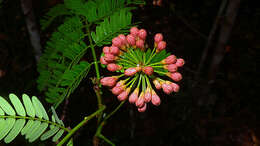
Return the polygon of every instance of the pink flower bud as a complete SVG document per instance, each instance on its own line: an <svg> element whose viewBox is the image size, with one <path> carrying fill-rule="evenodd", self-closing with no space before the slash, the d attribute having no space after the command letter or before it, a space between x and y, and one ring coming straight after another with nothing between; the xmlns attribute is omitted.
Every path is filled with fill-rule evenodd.
<svg viewBox="0 0 260 146"><path fill-rule="evenodd" d="M178 92L180 88L180 86L179 85L175 83L171 83L170 85L172 86L174 92Z"/></svg>
<svg viewBox="0 0 260 146"><path fill-rule="evenodd" d="M180 58L178 59L177 60L176 64L178 67L182 67L185 63L184 59Z"/></svg>
<svg viewBox="0 0 260 146"><path fill-rule="evenodd" d="M177 60L175 55L171 55L169 56L160 62L163 64L174 64Z"/></svg>
<svg viewBox="0 0 260 146"><path fill-rule="evenodd" d="M140 29L138 35L139 38L143 40L145 40L147 35L147 33L145 29Z"/></svg>
<svg viewBox="0 0 260 146"><path fill-rule="evenodd" d="M114 63L111 63L107 65L107 69L112 72L114 72L118 70L121 70L122 68L122 67Z"/></svg>
<svg viewBox="0 0 260 146"><path fill-rule="evenodd" d="M100 83L104 86L112 87L115 86L116 82L118 78L118 77L113 76L111 77L105 77L100 80Z"/></svg>
<svg viewBox="0 0 260 146"><path fill-rule="evenodd" d="M164 41L160 41L158 44L157 49L158 51L157 52L161 51L166 48L166 42Z"/></svg>
<svg viewBox="0 0 260 146"><path fill-rule="evenodd" d="M119 101L123 101L126 100L130 91L130 88L127 88L127 89L118 95L117 97Z"/></svg>
<svg viewBox="0 0 260 146"><path fill-rule="evenodd" d="M155 88L159 90L160 89L162 88L161 83L156 79L154 80L153 81L153 82L155 86Z"/></svg>
<svg viewBox="0 0 260 146"><path fill-rule="evenodd" d="M136 37L138 35L139 31L137 27L132 27L130 30L130 34L131 34Z"/></svg>
<svg viewBox="0 0 260 146"><path fill-rule="evenodd" d="M137 72L136 68L132 67L133 68L129 68L125 70L124 74L127 76L132 76L136 74Z"/></svg>
<svg viewBox="0 0 260 146"><path fill-rule="evenodd" d="M152 100L151 101L153 105L158 106L159 106L161 102L160 98L153 89L152 91Z"/></svg>
<svg viewBox="0 0 260 146"><path fill-rule="evenodd" d="M111 45L110 50L111 54L116 55L116 56L119 55L120 51L118 47L112 46Z"/></svg>
<svg viewBox="0 0 260 146"><path fill-rule="evenodd" d="M142 107L138 108L138 111L141 112L145 112L147 108L147 104L145 103Z"/></svg>
<svg viewBox="0 0 260 146"><path fill-rule="evenodd" d="M135 43L135 37L132 35L130 34L126 36L128 37L126 38L129 45L130 44L131 46L135 46L136 41Z"/></svg>
<svg viewBox="0 0 260 146"><path fill-rule="evenodd" d="M137 40L136 43L136 47L142 49L144 48L144 41L140 39L141 40Z"/></svg>
<svg viewBox="0 0 260 146"><path fill-rule="evenodd" d="M112 88L112 92L114 95L118 95L124 91L124 88L121 86L116 86Z"/></svg>
<svg viewBox="0 0 260 146"><path fill-rule="evenodd" d="M147 88L145 92L144 99L145 102L147 103L151 101L151 95L152 97L151 93L151 89L149 88Z"/></svg>
<svg viewBox="0 0 260 146"><path fill-rule="evenodd" d="M164 68L167 69L169 70L167 71L174 73L172 72L176 72L178 68L176 64L168 64L170 65L165 65Z"/></svg>
<svg viewBox="0 0 260 146"><path fill-rule="evenodd" d="M153 74L154 70L153 67L147 66L143 68L143 72L149 76Z"/></svg>
<svg viewBox="0 0 260 146"><path fill-rule="evenodd" d="M129 102L133 104L134 103L137 101L139 92L139 88L136 88L133 93L129 96Z"/></svg>
<svg viewBox="0 0 260 146"><path fill-rule="evenodd" d="M103 56L99 58L101 59L100 60L101 64L107 65L108 63L108 61L107 63L104 57L105 56Z"/></svg>
<svg viewBox="0 0 260 146"><path fill-rule="evenodd" d="M121 34L117 36L119 37L117 38L120 38L122 43L122 45L126 45L127 43L126 36L122 34Z"/></svg>
<svg viewBox="0 0 260 146"><path fill-rule="evenodd" d="M106 47L103 47L103 51L105 55L106 54L110 53L110 48L108 46L104 46Z"/></svg>
<svg viewBox="0 0 260 146"><path fill-rule="evenodd" d="M145 102L144 101L144 92L141 92L140 96L139 97L136 101L135 103L137 107L140 107L144 106Z"/></svg>
<svg viewBox="0 0 260 146"><path fill-rule="evenodd" d="M158 43L163 40L163 35L161 33L157 33L154 37L155 44L156 43Z"/></svg>
<svg viewBox="0 0 260 146"><path fill-rule="evenodd" d="M177 82L181 80L182 79L182 75L178 72L173 72L175 73L167 73L166 75L169 77L173 80Z"/></svg>
<svg viewBox="0 0 260 146"><path fill-rule="evenodd" d="M120 48L122 45L122 40L120 38L116 37L112 40L112 44L115 46Z"/></svg>
<svg viewBox="0 0 260 146"><path fill-rule="evenodd" d="M173 89L171 85L166 83L163 83L162 86L163 91L167 94L169 95L169 94L173 92Z"/></svg>
<svg viewBox="0 0 260 146"><path fill-rule="evenodd" d="M112 62L117 59L117 57L111 54L105 54L104 58L106 62Z"/></svg>

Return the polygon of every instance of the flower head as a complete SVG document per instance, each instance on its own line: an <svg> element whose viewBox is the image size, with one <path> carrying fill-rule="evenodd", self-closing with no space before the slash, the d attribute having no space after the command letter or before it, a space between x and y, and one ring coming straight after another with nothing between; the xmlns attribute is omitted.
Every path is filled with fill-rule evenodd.
<svg viewBox="0 0 260 146"><path fill-rule="evenodd" d="M117 96L118 100L123 101L127 100L136 106L139 112L143 112L147 110L147 104L151 103L156 106L159 106L161 103L161 99L158 95L155 90L160 90L161 88L163 92L167 94L171 94L173 92L177 92L180 90L180 86L176 83L182 79L182 76L179 70L184 64L184 60L180 58L177 59L175 55L166 53L166 43L163 39L163 35L161 33L157 33L154 37L154 49L150 49L145 43L147 35L147 31L143 29L139 29L136 27L132 27L130 30L130 34L126 35L121 34L116 37L112 40L112 46L108 47L108 46L103 47L103 54L100 59L100 62L110 71L119 74L118 76L106 77L103 78L99 81L102 85L110 87L113 94ZM117 81L120 77L120 79L117 83Z"/></svg>

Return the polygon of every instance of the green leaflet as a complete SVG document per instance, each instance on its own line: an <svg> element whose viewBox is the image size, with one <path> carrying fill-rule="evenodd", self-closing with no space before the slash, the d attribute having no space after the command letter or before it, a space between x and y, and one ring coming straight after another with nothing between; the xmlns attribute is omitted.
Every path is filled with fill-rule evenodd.
<svg viewBox="0 0 260 146"><path fill-rule="evenodd" d="M52 138L52 141L55 142L61 137L64 132L63 128L62 130L61 128L58 133Z"/></svg>
<svg viewBox="0 0 260 146"><path fill-rule="evenodd" d="M6 137L5 136L4 142L6 143L10 143L14 138L15 140L15 137L19 134L23 127L25 123L25 120L23 119L20 119L16 120L16 121L12 129Z"/></svg>
<svg viewBox="0 0 260 146"><path fill-rule="evenodd" d="M14 116L12 115L15 115L15 112L11 105L2 97L0 95L0 106L6 114Z"/></svg>
<svg viewBox="0 0 260 146"><path fill-rule="evenodd" d="M12 103L13 104L16 111L18 115L23 116L27 115L26 114L23 106L21 102L17 96L13 94L10 94L9 97Z"/></svg>
<svg viewBox="0 0 260 146"><path fill-rule="evenodd" d="M40 139L43 141L49 138L58 132L59 128L57 127L55 127L50 130L46 132L42 135Z"/></svg>
<svg viewBox="0 0 260 146"><path fill-rule="evenodd" d="M32 103L31 100L28 95L24 94L22 96L23 102L28 116L29 115L31 117L35 117L35 111Z"/></svg>

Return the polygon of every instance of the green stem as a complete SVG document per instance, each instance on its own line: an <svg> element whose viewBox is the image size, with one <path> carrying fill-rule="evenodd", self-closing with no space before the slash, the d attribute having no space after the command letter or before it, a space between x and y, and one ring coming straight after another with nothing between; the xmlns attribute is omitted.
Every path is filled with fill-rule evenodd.
<svg viewBox="0 0 260 146"><path fill-rule="evenodd" d="M99 68L97 60L96 53L94 48L93 41L91 37L90 31L90 27L87 27L87 31L88 37L90 43L92 54L94 61L95 70L96 72L97 82L96 84L98 85L96 89L95 87L95 91L97 98L99 110L103 105L102 104L102 98L100 89L101 85L99 82L100 80L100 75ZM102 111L99 116L98 114L98 123L99 123L102 117ZM92 24L88 24L87 20L86 23L86 24L90 26Z"/></svg>
<svg viewBox="0 0 260 146"><path fill-rule="evenodd" d="M149 66L158 65L158 64L161 65L163 63L159 62L155 62L157 63L149 64Z"/></svg>
<svg viewBox="0 0 260 146"><path fill-rule="evenodd" d="M79 129L86 124L87 124L87 122L98 115L100 115L100 113L102 113L106 107L104 106L102 106L102 107L97 110L97 111L86 117L76 126L60 141L57 145L58 146L62 146L66 141L70 139L73 134Z"/></svg>
<svg viewBox="0 0 260 146"><path fill-rule="evenodd" d="M154 53L156 49L157 48L154 48L151 54L151 56L148 61L147 61L145 65L149 64L151 60L152 60L156 53Z"/></svg>
<svg viewBox="0 0 260 146"><path fill-rule="evenodd" d="M169 72L165 72L157 71L155 70L154 72L163 74L167 74Z"/></svg>

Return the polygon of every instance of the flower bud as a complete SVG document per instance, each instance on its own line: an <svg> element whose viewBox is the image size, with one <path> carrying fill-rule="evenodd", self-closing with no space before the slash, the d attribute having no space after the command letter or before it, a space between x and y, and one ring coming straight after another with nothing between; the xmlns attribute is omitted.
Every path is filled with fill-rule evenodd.
<svg viewBox="0 0 260 146"><path fill-rule="evenodd" d="M154 79L153 82L155 86L156 90L157 88L158 90L162 88L161 83L156 79Z"/></svg>
<svg viewBox="0 0 260 146"><path fill-rule="evenodd" d="M136 42L136 46L137 48L144 49L144 41L140 39L141 40L137 40Z"/></svg>
<svg viewBox="0 0 260 146"><path fill-rule="evenodd" d="M175 83L171 83L170 85L172 86L174 92L178 92L180 88L180 86L179 85Z"/></svg>
<svg viewBox="0 0 260 146"><path fill-rule="evenodd" d="M118 77L113 76L111 77L105 77L100 80L100 83L104 86L112 87L115 86L116 82L118 78Z"/></svg>
<svg viewBox="0 0 260 146"><path fill-rule="evenodd" d="M154 70L153 67L147 66L143 68L143 72L147 75L149 76L153 74Z"/></svg>
<svg viewBox="0 0 260 146"><path fill-rule="evenodd" d="M178 68L176 64L168 64L170 65L165 65L164 68L167 69L169 70L167 71L174 73L172 72L176 72Z"/></svg>
<svg viewBox="0 0 260 146"><path fill-rule="evenodd" d="M159 52L166 48L166 42L164 41L160 41L158 44L157 48L157 52Z"/></svg>
<svg viewBox="0 0 260 146"><path fill-rule="evenodd" d="M165 59L160 62L163 64L174 64L177 60L175 55L171 55L165 58Z"/></svg>
<svg viewBox="0 0 260 146"><path fill-rule="evenodd" d="M137 101L139 92L139 88L136 88L133 92L129 97L129 102L133 104L134 103Z"/></svg>
<svg viewBox="0 0 260 146"><path fill-rule="evenodd" d="M136 37L138 35L139 31L137 27L132 27L130 30L130 34Z"/></svg>
<svg viewBox="0 0 260 146"><path fill-rule="evenodd" d="M106 54L110 53L110 48L108 46L104 46L106 47L103 47L103 51L105 55Z"/></svg>
<svg viewBox="0 0 260 146"><path fill-rule="evenodd" d="M152 97L151 101L153 105L158 106L159 106L161 102L160 98L153 89L152 91Z"/></svg>
<svg viewBox="0 0 260 146"><path fill-rule="evenodd" d="M141 107L144 106L145 102L144 101L144 92L141 92L140 96L138 98L135 103L137 107Z"/></svg>
<svg viewBox="0 0 260 146"><path fill-rule="evenodd" d="M185 63L184 59L180 58L178 59L177 60L176 64L178 67L182 67Z"/></svg>
<svg viewBox="0 0 260 146"><path fill-rule="evenodd" d="M132 35L131 34L127 35L127 38L126 38L129 45L134 46L135 46L136 41L135 43L135 37Z"/></svg>
<svg viewBox="0 0 260 146"><path fill-rule="evenodd" d="M151 93L151 89L149 88L147 88L145 92L144 99L145 102L147 103L151 101L151 95L152 97Z"/></svg>
<svg viewBox="0 0 260 146"><path fill-rule="evenodd" d="M169 94L173 92L173 89L171 85L166 83L163 83L162 86L163 91L167 94L169 95Z"/></svg>
<svg viewBox="0 0 260 146"><path fill-rule="evenodd" d="M101 58L100 56L100 60L101 64L107 65L108 63L105 59L103 55Z"/></svg>
<svg viewBox="0 0 260 146"><path fill-rule="evenodd" d="M114 63L111 63L107 65L107 69L112 72L114 72L118 70L121 70L123 68L121 66Z"/></svg>
<svg viewBox="0 0 260 146"><path fill-rule="evenodd" d="M125 70L124 74L127 76L132 76L136 74L137 72L136 68L132 67L133 68L129 68Z"/></svg>
<svg viewBox="0 0 260 146"><path fill-rule="evenodd" d="M112 62L117 59L117 57L111 54L105 54L104 58L106 62Z"/></svg>
<svg viewBox="0 0 260 146"><path fill-rule="evenodd" d="M181 80L182 79L182 75L178 72L171 73L167 72L169 73L165 74L173 80L177 82Z"/></svg>
<svg viewBox="0 0 260 146"><path fill-rule="evenodd" d="M125 90L117 96L117 97L119 101L123 101L126 100L130 91L130 88L128 88Z"/></svg>
<svg viewBox="0 0 260 146"><path fill-rule="evenodd" d="M155 44L156 42L157 44L161 41L163 40L163 35L161 33L157 33L154 37Z"/></svg>
<svg viewBox="0 0 260 146"><path fill-rule="evenodd" d="M138 37L143 40L145 40L147 35L147 33L145 29L140 29L138 33Z"/></svg>
<svg viewBox="0 0 260 146"><path fill-rule="evenodd" d="M120 48L122 45L122 40L120 38L116 37L112 40L112 44L115 46Z"/></svg>
<svg viewBox="0 0 260 146"><path fill-rule="evenodd" d="M121 34L117 36L119 37L117 38L120 38L122 43L122 45L126 45L127 43L126 36L122 34Z"/></svg>
<svg viewBox="0 0 260 146"><path fill-rule="evenodd" d="M138 111L141 112L145 112L147 108L147 104L145 103L142 107L138 108Z"/></svg>
<svg viewBox="0 0 260 146"><path fill-rule="evenodd" d="M112 92L114 95L118 95L124 91L124 87L122 86L116 86L112 88Z"/></svg>
<svg viewBox="0 0 260 146"><path fill-rule="evenodd" d="M112 46L111 45L110 50L111 54L116 55L116 56L119 55L120 51L118 47Z"/></svg>

